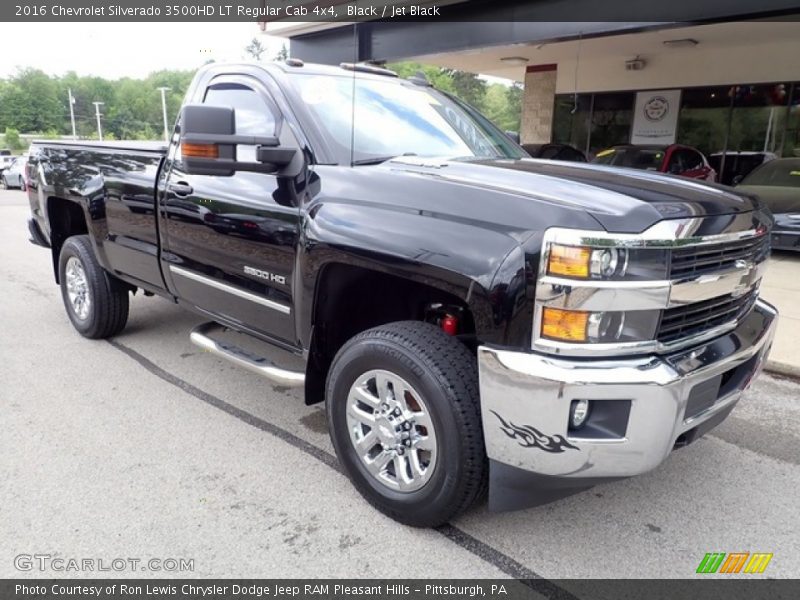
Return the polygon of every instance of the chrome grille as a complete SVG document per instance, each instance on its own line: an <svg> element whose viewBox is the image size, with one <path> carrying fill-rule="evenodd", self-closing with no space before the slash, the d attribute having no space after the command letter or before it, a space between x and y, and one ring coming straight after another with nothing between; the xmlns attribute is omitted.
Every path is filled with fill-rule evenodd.
<svg viewBox="0 0 800 600"><path fill-rule="evenodd" d="M713 272L717 272L732 269L738 260L747 260L751 262L760 262L766 259L769 253L769 235L763 235L759 237L717 244L683 247L674 249L671 254L670 279L680 279Z"/></svg>
<svg viewBox="0 0 800 600"><path fill-rule="evenodd" d="M657 336L659 342L667 344L671 342L703 333L713 328L744 317L753 307L758 296L758 290L754 289L747 294L736 297L730 294L705 301L665 310L663 313Z"/></svg>

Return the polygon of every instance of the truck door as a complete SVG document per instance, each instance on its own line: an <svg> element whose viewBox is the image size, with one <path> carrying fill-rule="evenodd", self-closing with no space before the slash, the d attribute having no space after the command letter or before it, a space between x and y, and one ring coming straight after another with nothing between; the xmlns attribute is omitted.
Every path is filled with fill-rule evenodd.
<svg viewBox="0 0 800 600"><path fill-rule="evenodd" d="M232 176L189 175L182 170L179 149L173 149L160 206L165 230L163 260L164 271L181 300L191 304L224 323L255 332L290 345L295 345L292 278L299 228L299 210L279 192L279 181L277 175L238 171ZM227 75L213 78L204 90L203 103L234 108L237 135L273 136L282 116L266 88L252 77ZM288 127L279 127L281 146L299 146ZM237 152L244 160L246 151L255 152L255 148L239 146Z"/></svg>

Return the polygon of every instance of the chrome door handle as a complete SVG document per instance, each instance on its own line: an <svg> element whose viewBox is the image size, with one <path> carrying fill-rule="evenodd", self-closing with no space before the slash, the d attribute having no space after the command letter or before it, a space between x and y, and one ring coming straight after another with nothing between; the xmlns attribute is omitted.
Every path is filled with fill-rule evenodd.
<svg viewBox="0 0 800 600"><path fill-rule="evenodd" d="M170 183L168 186L168 190L178 196L187 196L193 194L193 187L187 183L183 182L178 182L174 183Z"/></svg>

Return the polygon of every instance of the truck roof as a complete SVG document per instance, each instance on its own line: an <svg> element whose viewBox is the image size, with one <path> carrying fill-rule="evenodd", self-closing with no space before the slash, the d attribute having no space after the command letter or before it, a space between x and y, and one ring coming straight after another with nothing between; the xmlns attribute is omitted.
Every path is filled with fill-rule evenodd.
<svg viewBox="0 0 800 600"><path fill-rule="evenodd" d="M228 71L235 71L237 67L255 67L270 71L279 71L286 74L307 74L344 77L353 77L380 80L409 81L391 74L391 71L385 70L385 73L381 73L381 67L356 63L355 70L350 62L339 65L329 65L288 60L290 61L276 61L264 63L252 62L210 63L202 67L197 71L209 70L220 73Z"/></svg>

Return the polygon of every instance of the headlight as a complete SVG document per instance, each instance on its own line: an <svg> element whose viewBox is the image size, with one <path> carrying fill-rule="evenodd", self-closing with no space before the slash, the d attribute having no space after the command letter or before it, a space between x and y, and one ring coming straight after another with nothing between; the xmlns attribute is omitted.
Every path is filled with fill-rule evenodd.
<svg viewBox="0 0 800 600"><path fill-rule="evenodd" d="M542 312L541 337L558 341L576 343L611 343L645 341L653 339L660 317L660 310L588 312L545 307Z"/></svg>
<svg viewBox="0 0 800 600"><path fill-rule="evenodd" d="M548 267L548 274L579 278L603 278L624 277L628 262L628 251L623 248L596 248L569 246L554 244L550 247L550 253Z"/></svg>

